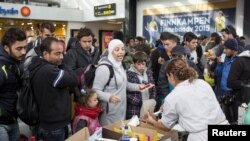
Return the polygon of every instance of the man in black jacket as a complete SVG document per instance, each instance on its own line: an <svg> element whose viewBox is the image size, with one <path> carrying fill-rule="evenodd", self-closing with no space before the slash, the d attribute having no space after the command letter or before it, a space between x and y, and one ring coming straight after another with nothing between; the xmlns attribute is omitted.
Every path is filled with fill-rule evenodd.
<svg viewBox="0 0 250 141"><path fill-rule="evenodd" d="M161 66L163 62L169 60L172 48L176 46L179 40L177 36L169 32L162 32L160 38L161 43L157 46L157 47L152 53L150 58L151 62L151 69L153 73L153 77L155 82L156 87L158 84L158 77Z"/></svg>
<svg viewBox="0 0 250 141"><path fill-rule="evenodd" d="M100 58L99 49L93 46L92 45L94 35L90 29L85 27L86 28L81 28L78 33L77 37L79 41L75 44L75 47L74 47L69 50L65 56L64 60L63 60L67 66L69 66L71 69L75 70L79 68L82 68L84 71L87 67L87 66L91 64L96 65L98 62Z"/></svg>
<svg viewBox="0 0 250 141"><path fill-rule="evenodd" d="M21 84L20 82L21 72L19 67L20 65L20 61L25 57L27 41L25 32L17 28L10 28L4 35L2 39L2 43L0 45L0 141L17 141L19 137L19 131L18 127L17 118L16 104L18 96L17 97L17 92Z"/></svg>
<svg viewBox="0 0 250 141"><path fill-rule="evenodd" d="M41 56L40 46L42 42L45 38L50 37L52 36L54 31L55 31L55 29L54 25L50 22L44 22L42 23L41 23L39 31L39 35L35 41L28 44L27 47L27 53L25 57L24 68L24 70L28 70L27 69L30 64L33 57L37 56Z"/></svg>
<svg viewBox="0 0 250 141"><path fill-rule="evenodd" d="M249 64L250 60L250 51L248 50L246 50L238 55L233 63L232 63L227 81L227 85L231 88L233 89L234 93L236 93L239 101L240 103L244 103L248 104L250 101L250 68Z"/></svg>
<svg viewBox="0 0 250 141"><path fill-rule="evenodd" d="M34 90L35 97L38 101L39 113L39 127L38 131L39 139L50 141L63 141L65 138L65 127L69 124L70 120L70 100L69 87L73 87L77 85L77 77L75 73L71 70L66 67L62 64L63 54L63 47L59 45L58 40L52 37L48 37L42 41L42 43L40 47L42 55L42 58L38 57L34 57L29 67L30 74L32 87Z"/></svg>
<svg viewBox="0 0 250 141"><path fill-rule="evenodd" d="M158 84L159 91L158 92L159 97L157 97L161 99L160 101L158 98L157 102L164 100L165 97L170 93L173 88L174 87L170 85L168 81L168 79L166 75L166 68L169 63L172 60L167 60L169 61L165 61L162 65L159 73ZM184 47L179 45L178 45L172 49L171 54L172 58L174 59L179 58L185 60L186 60L187 64L191 67L196 70L197 74L199 79L203 79L203 75L202 72L201 72L193 61L187 59L187 53ZM158 108L162 103L157 103Z"/></svg>

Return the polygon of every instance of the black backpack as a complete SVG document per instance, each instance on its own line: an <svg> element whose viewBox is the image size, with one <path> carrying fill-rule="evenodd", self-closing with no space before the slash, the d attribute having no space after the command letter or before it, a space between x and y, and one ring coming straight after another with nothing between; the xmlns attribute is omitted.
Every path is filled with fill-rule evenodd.
<svg viewBox="0 0 250 141"><path fill-rule="evenodd" d="M106 85L104 86L108 86L112 77L114 76L114 71L111 65L107 64L101 64L96 67L96 66L91 64L91 65L88 66L84 72L81 79L84 82L82 82L83 84L81 85L87 88L92 88L94 79L95 77L95 72L98 66L104 65L108 67L110 72L109 80L108 81Z"/></svg>
<svg viewBox="0 0 250 141"><path fill-rule="evenodd" d="M22 77L22 86L19 95L18 94L17 109L18 117L25 123L28 125L33 126L38 124L39 122L39 108L37 104L37 101L35 97L33 87L32 89L30 74L29 70L25 70L25 71ZM37 69L35 73L38 71Z"/></svg>

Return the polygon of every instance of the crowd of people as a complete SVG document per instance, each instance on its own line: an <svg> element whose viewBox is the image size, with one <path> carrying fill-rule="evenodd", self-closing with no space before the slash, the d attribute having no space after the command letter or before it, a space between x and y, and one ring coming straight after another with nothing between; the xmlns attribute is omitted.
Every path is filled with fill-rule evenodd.
<svg viewBox="0 0 250 141"><path fill-rule="evenodd" d="M211 33L210 38L204 35L198 36L191 32L184 33L182 43L178 36L169 32L162 32L159 40L155 43L155 47L150 47L143 37L128 37L125 42L122 31L115 31L113 37L105 51L101 53L98 46L94 44L95 36L89 28L85 27L80 29L77 36L70 39L66 48L62 42L53 37L54 27L52 23L46 22L40 25L39 36L36 41L28 43L25 31L18 28L10 28L1 39L0 55L0 140L15 141L19 139L18 115L16 108L18 93L22 86L22 75L25 70L30 72L31 85L39 108L39 124L31 128L37 140L56 141L65 140L68 136L68 124L72 129L72 134L87 126L92 135L98 127L111 124L118 121L129 119L135 115L142 118L146 115L146 120L153 125L166 131L179 126L189 133L188 140L207 141L207 124L237 124L238 112L238 106L243 103L248 103L250 99L248 88L250 69L247 65L250 55L248 48L237 35L234 27L229 25L218 32ZM92 87L86 87L83 80L84 74L91 64L96 68ZM148 112L160 111L162 111L162 117L157 122Z"/></svg>

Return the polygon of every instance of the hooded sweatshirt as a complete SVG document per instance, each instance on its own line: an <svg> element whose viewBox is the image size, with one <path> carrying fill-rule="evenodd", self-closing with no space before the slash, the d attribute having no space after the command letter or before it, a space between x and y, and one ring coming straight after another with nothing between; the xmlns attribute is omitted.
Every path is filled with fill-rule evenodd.
<svg viewBox="0 0 250 141"><path fill-rule="evenodd" d="M17 115L16 108L17 96L17 92L21 84L20 78L21 76L21 72L19 66L20 66L20 62L17 60L16 60L9 55L7 53L0 44L0 114L0 124L5 124L14 123L16 119Z"/></svg>
<svg viewBox="0 0 250 141"><path fill-rule="evenodd" d="M248 83L250 80L250 64L249 66L250 58L250 52L248 49L237 56L234 62L232 63L228 78L227 82L228 86L234 90L239 90L241 89L243 84L246 83Z"/></svg>
<svg viewBox="0 0 250 141"><path fill-rule="evenodd" d="M73 87L77 85L77 77L74 72L63 65L58 66L54 65L39 57L34 57L29 67L31 82L33 90L34 88L34 93L39 109L39 126L46 130L56 130L65 127L70 121L70 100L69 87Z"/></svg>

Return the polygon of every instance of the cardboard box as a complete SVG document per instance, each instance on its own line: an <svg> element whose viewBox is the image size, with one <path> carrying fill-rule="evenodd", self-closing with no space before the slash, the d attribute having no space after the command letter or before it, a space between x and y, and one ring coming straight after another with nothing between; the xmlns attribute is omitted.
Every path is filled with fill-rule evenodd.
<svg viewBox="0 0 250 141"><path fill-rule="evenodd" d="M97 130L90 136L89 131L87 127L86 127L82 129L77 132L68 138L66 141L97 141L95 140L102 141L108 141L108 139L103 139L102 136L102 129L101 127Z"/></svg>
<svg viewBox="0 0 250 141"><path fill-rule="evenodd" d="M142 127L150 129L155 130L159 133L163 135L161 139L162 140L166 139L171 138L172 141L177 141L179 140L178 136L178 132L174 130L166 131L163 130L155 127L151 125L141 121L139 126Z"/></svg>
<svg viewBox="0 0 250 141"><path fill-rule="evenodd" d="M86 127L82 129L77 132L71 136L67 139L64 141L86 141L90 136L89 131L87 127Z"/></svg>
<svg viewBox="0 0 250 141"><path fill-rule="evenodd" d="M163 130L153 127L153 126L146 123L140 122L140 125L137 127L130 126L133 132L146 134L147 135L152 139L155 133L156 132L160 134L162 134L162 136L160 140L162 140L166 139L171 138L172 141L178 141L178 132L173 130L169 131L170 132L164 131ZM103 136L104 138L108 138L118 140L121 138L122 134L121 134L114 132L114 128L118 128L120 129L123 125L122 121L114 123L110 125L108 125L103 127ZM124 121L125 124L129 122L128 121Z"/></svg>

